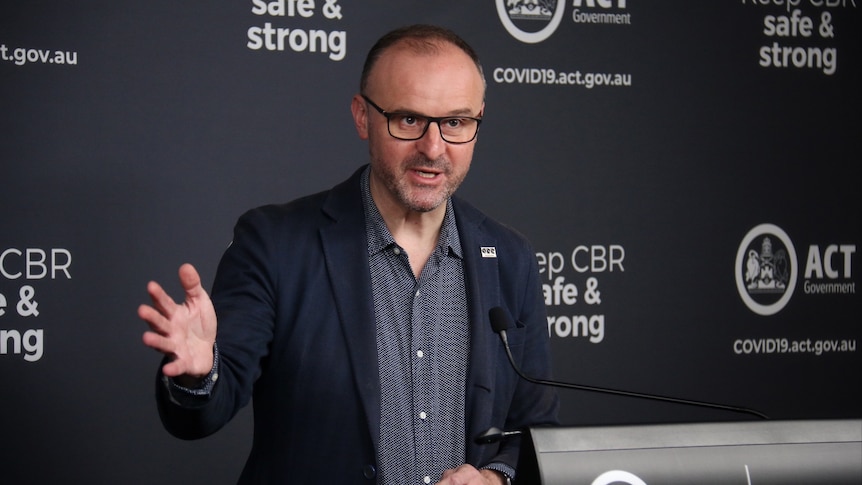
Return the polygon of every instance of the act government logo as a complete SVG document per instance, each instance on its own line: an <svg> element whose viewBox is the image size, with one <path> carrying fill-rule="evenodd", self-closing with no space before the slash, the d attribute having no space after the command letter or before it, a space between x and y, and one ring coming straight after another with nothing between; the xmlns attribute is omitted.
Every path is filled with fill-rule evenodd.
<svg viewBox="0 0 862 485"><path fill-rule="evenodd" d="M565 2L561 0L496 0L497 10L500 20L511 36L524 43L539 43L550 37L558 28L562 20L565 10Z"/></svg>
<svg viewBox="0 0 862 485"><path fill-rule="evenodd" d="M739 295L748 308L755 313L765 316L773 315L783 309L792 297L796 284L798 273L797 255L792 241L784 230L774 224L760 224L749 231L742 240L737 252L735 268L735 277Z"/></svg>

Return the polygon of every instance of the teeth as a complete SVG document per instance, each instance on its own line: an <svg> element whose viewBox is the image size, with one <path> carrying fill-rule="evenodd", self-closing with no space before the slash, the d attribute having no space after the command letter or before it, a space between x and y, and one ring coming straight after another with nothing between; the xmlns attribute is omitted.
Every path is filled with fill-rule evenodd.
<svg viewBox="0 0 862 485"><path fill-rule="evenodd" d="M436 175L433 173L419 171L417 172L421 177L426 178L432 178Z"/></svg>

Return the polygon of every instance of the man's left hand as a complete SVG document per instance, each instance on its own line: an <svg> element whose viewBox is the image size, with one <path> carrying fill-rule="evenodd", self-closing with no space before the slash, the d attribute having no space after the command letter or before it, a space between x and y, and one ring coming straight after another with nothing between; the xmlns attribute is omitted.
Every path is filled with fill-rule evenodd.
<svg viewBox="0 0 862 485"><path fill-rule="evenodd" d="M444 471L441 480L437 485L506 485L505 477L501 473L488 469L479 470L468 464L464 464L457 468Z"/></svg>

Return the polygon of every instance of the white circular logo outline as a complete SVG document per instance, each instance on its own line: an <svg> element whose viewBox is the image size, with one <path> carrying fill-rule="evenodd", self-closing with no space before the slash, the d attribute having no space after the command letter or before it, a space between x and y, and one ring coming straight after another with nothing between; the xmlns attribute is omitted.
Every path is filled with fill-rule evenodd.
<svg viewBox="0 0 862 485"><path fill-rule="evenodd" d="M594 480L590 485L608 485L620 482L630 485L647 485L644 481L632 473L621 470L612 470L603 473Z"/></svg>
<svg viewBox="0 0 862 485"><path fill-rule="evenodd" d="M506 29L513 37L522 42L532 44L542 42L551 36L556 30L560 24L565 11L565 2L562 0L557 0L556 9L554 14L549 24L539 31L535 32L524 32L516 26L508 15L507 8L505 5L505 0L497 0L496 5L499 18Z"/></svg>
<svg viewBox="0 0 862 485"><path fill-rule="evenodd" d="M756 226L747 233L740 245L737 253L735 267L735 278L739 295L750 310L757 314L764 316L774 315L784 308L791 298L795 290L798 274L797 254L794 245L785 231L776 225L768 223L764 223ZM766 305L756 302L748 292L743 279L742 265L747 249L753 240L765 233L773 234L783 243L789 254L791 262L790 277L784 293L774 304Z"/></svg>

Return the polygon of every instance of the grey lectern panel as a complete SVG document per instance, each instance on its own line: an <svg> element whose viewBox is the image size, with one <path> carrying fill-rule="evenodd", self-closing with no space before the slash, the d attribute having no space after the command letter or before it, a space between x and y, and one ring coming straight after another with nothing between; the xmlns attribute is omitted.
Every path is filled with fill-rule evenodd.
<svg viewBox="0 0 862 485"><path fill-rule="evenodd" d="M862 420L825 420L821 421L764 421L752 422L556 428L531 429L523 443L517 483L551 485L618 485L733 484L745 485L790 484L862 484Z"/></svg>

